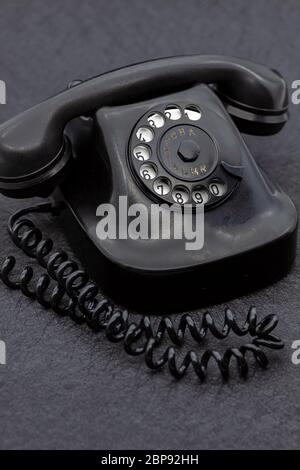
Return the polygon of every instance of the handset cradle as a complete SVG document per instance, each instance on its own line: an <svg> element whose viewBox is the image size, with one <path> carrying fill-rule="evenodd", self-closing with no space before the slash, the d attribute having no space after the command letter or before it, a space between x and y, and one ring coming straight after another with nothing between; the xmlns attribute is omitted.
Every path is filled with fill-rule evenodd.
<svg viewBox="0 0 300 470"><path fill-rule="evenodd" d="M75 244L75 250L105 293L118 303L143 311L185 310L228 299L275 281L289 270L295 258L297 230L297 212L290 198L260 170L239 132L268 136L279 131L288 119L287 84L277 71L242 59L215 55L201 55L164 58L133 65L103 74L86 81L73 83L67 89L0 125L0 192L9 198L50 197L65 201L89 241ZM201 380L205 378L209 360L215 360L223 377L228 378L230 360L236 360L241 376L247 375L248 366L245 356L250 352L261 367L268 365L262 346L280 350L284 343L270 334L278 322L275 314L258 323L255 310L250 308L244 327L240 326L230 310L226 308L223 331L219 331L210 314L204 314L197 323L191 316L183 315L178 330L169 318L162 318L156 332L148 316L143 316L138 324L131 320L126 310L113 306L110 301L100 299L98 285L63 252L53 252L53 240L43 238L41 231L29 220L20 217L28 213L61 211L61 204L47 203L37 207L21 210L9 221L9 231L14 242L46 272L39 278L35 290L31 288L33 273L30 267L23 268L19 281L12 281L11 274L15 265L15 257L8 257L1 267L1 278L10 288L19 288L26 295L80 323L86 322L94 330L104 329L110 341L123 341L126 352L132 355L144 354L147 365L154 370L167 364L172 375L181 378L190 365ZM105 205L117 206L120 196L125 197L131 207L139 204L146 208L145 220L149 222L151 207L155 205L169 213L173 206L181 214L188 206L194 222L198 212L204 213L204 242L199 249L187 251L184 240L176 237L162 238L99 237L99 207ZM229 348L222 357L217 351L206 350L200 358L192 351L188 352L182 364L178 365L174 348L170 347L157 359L152 355L167 332L174 344L181 345L187 327L198 344L209 331L218 338L225 338L232 329L239 336L250 334L252 342L237 348ZM57 283L49 299L45 294L50 288L50 279ZM63 308L60 303L66 295L69 303Z"/></svg>

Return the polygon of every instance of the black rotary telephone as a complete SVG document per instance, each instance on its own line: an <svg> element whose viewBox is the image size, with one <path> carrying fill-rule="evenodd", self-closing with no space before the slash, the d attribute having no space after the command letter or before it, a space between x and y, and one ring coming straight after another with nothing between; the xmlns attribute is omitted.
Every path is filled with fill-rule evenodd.
<svg viewBox="0 0 300 470"><path fill-rule="evenodd" d="M158 368L167 363L172 374L180 378L190 365L201 379L205 378L208 361L212 358L216 361L223 376L227 378L231 357L236 358L241 375L247 375L246 355L251 351L260 366L268 363L262 347L281 348L283 343L271 333L278 321L274 314L258 323L255 308L250 309L245 323L241 328L230 310L226 308L224 325L219 329L211 314L205 312L200 321L185 313L176 327L169 317L163 316L156 328L148 315L130 321L127 311L102 298L97 285L62 251L54 252L52 240L43 238L40 231L30 220L21 218L25 214L43 212L57 214L67 205L93 245L94 278L101 274L101 288L120 303L148 311L153 308L177 310L219 301L275 281L286 273L292 264L296 252L297 213L289 197L258 168L239 131L251 134L268 135L278 132L288 119L288 102L286 84L278 72L248 61L229 57L204 55L165 58L125 67L82 82L72 82L66 90L0 125L0 192L7 196L17 198L54 196L54 201L18 211L9 221L9 231L15 243L46 270L34 289L30 285L33 274L30 266L23 269L19 281L13 281L11 275L15 260L9 256L2 265L1 278L9 287L22 289L23 293L62 314L68 314L78 323L86 322L96 330L104 328L109 339L123 342L128 354L144 354L149 367ZM101 204L118 205L120 196L126 196L129 205L140 204L149 209L155 203L182 213L185 206L189 207L192 222L200 211L204 212L204 245L199 250L187 250L184 238L99 238L97 231L99 220L97 209ZM208 331L218 338L226 338L231 330L240 336L250 334L252 342L238 348L228 348L223 356L215 350L206 350L200 358L191 350L178 365L175 348L170 347L156 359L154 352L167 333L173 343L181 345L187 328L196 342L202 342ZM51 279L56 285L47 298Z"/></svg>

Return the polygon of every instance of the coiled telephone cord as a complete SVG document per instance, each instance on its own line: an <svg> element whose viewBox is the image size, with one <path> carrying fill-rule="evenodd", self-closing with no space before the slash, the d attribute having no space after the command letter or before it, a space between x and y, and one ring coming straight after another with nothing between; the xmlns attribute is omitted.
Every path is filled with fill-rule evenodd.
<svg viewBox="0 0 300 470"><path fill-rule="evenodd" d="M278 323L277 315L271 314L259 321L255 307L250 308L244 324L240 326L230 308L225 309L223 326L219 327L209 312L195 315L183 314L176 325L170 317L161 317L157 324L149 316L141 315L138 321L124 309L115 306L100 294L99 288L79 266L76 262L70 259L65 251L55 251L53 242L50 238L44 239L42 233L26 215L40 213L49 213L57 216L65 206L61 203L43 203L17 211L8 220L8 230L15 245L42 267L44 271L37 280L33 280L34 273L31 266L24 266L16 281L14 275L16 260L14 256L8 256L2 264L0 274L2 280L9 288L21 290L24 295L39 302L46 309L52 309L61 316L68 316L78 324L86 323L90 328L96 331L104 330L110 342L123 342L126 353L132 356L144 355L146 365L151 369L160 369L167 364L171 374L178 379L184 376L189 368L192 368L201 381L205 380L210 362L214 361L223 379L228 379L231 363L236 362L240 377L248 376L248 356L252 356L259 367L266 368L269 360L264 349L281 349L284 345L280 339L272 334ZM164 339L168 339L179 348L184 342L187 331L196 343L201 344L209 333L219 340L226 339L231 332L240 337L250 335L251 341L238 347L227 348L223 354L214 349L207 349L199 355L193 350L188 351L181 360L179 353L172 344L164 349Z"/></svg>

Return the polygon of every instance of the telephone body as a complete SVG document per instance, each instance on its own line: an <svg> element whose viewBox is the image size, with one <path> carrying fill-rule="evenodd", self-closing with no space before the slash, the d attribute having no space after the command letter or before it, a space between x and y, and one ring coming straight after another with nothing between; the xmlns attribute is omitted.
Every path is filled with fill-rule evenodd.
<svg viewBox="0 0 300 470"><path fill-rule="evenodd" d="M286 84L279 73L264 66L231 57L203 55L160 59L122 68L83 82L73 82L66 90L12 119L0 126L0 192L10 197L24 198L34 196L63 198L93 245L93 253L99 255L99 261L93 260L93 277L100 275L103 288L120 302L142 309L160 306L178 309L210 303L240 294L277 280L289 270L296 255L297 212L291 200L257 165L239 132L263 135L270 135L279 131L288 119L288 104ZM108 203L118 206L118 196L127 196L129 204L141 203L150 208L151 204L177 205L179 211L186 204L190 204L193 215L201 206L204 210L204 244L201 250L185 250L185 239L100 239L97 235L97 206Z"/></svg>

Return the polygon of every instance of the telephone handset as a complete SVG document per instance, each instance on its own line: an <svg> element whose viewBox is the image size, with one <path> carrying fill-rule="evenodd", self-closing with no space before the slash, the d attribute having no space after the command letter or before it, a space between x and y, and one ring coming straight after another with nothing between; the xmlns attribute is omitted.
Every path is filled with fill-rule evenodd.
<svg viewBox="0 0 300 470"><path fill-rule="evenodd" d="M144 308L187 308L217 301L274 281L288 271L294 259L296 248L297 214L293 203L257 166L238 130L252 134L269 135L279 131L288 119L288 102L286 84L278 72L248 61L229 57L204 55L160 59L122 68L83 82L75 81L63 92L24 112L0 126L0 192L9 197L53 196L63 198L95 247L102 263L97 265L94 276L101 274L101 286L109 292L109 287L118 283L117 292L112 295L117 301ZM107 301L97 301L98 290L64 253L52 253L52 241L42 239L40 231L28 220L18 218L28 212L54 212L62 209L61 203L47 203L15 214L9 222L9 229L15 243L47 270L49 277L43 277L34 293L29 289L32 272L25 268L18 283L13 282L9 276L15 261L10 256L2 266L1 277L9 287L20 287L24 293L62 313L59 304L65 294L71 299L67 312L77 322L85 321L96 330L105 326L108 337L113 340L124 339L125 349L131 354L145 353L148 366L156 369L168 362L171 373L178 377L183 375L191 363L200 378L204 378L209 357L216 360L223 376L227 374L231 357L236 357L242 375L246 373L245 353L251 351L260 365L267 365L261 346L280 348L283 344L270 334L277 322L275 315L257 324L255 311L250 309L244 328L239 327L230 310L226 310L224 328L220 332L209 313L204 315L200 326L189 316L182 317L178 331L169 319L163 318L155 334L148 317L144 317L138 325L129 322L127 312L113 309ZM97 208L102 204L118 205L119 196L126 196L130 205L142 204L149 209L154 203L182 211L186 205L191 207L192 219L204 208L204 244L202 249L187 251L183 239L132 239L124 237L99 238ZM200 360L190 351L180 368L176 365L174 348L169 348L159 360L153 359L153 351L167 331L174 344L181 344L187 326L196 342L202 341L208 331L220 338L226 337L231 330L241 336L247 333L254 337L250 346L228 350L223 357L214 352L206 352ZM44 298L51 278L59 285L49 301ZM144 335L147 341L141 346L132 347Z"/></svg>

